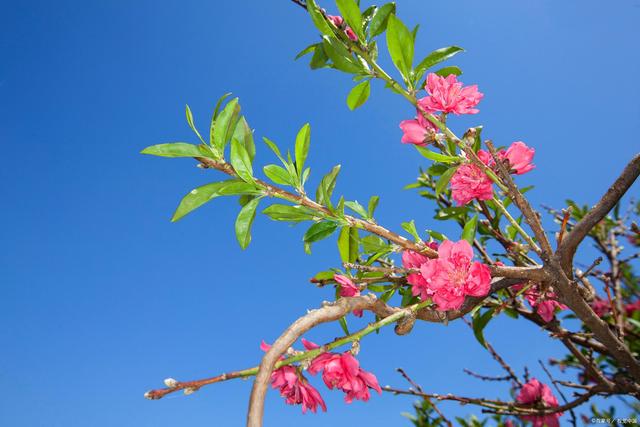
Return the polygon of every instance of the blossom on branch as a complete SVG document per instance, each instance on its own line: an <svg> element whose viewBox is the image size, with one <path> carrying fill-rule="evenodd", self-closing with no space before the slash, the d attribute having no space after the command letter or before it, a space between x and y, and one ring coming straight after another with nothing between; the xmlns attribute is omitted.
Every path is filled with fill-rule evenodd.
<svg viewBox="0 0 640 427"><path fill-rule="evenodd" d="M339 284L340 288L339 296L344 297L354 297L360 295L360 290L358 286L349 278L342 275L334 274L334 280ZM363 310L354 310L353 314L358 317L362 317L363 313Z"/></svg>
<svg viewBox="0 0 640 427"><path fill-rule="evenodd" d="M557 300L557 295L551 291L541 292L538 286L534 285L525 290L523 295L529 304L543 320L547 323L554 319L556 309L561 310L567 309L568 307ZM518 291L522 289L523 284L511 286L514 290Z"/></svg>
<svg viewBox="0 0 640 427"><path fill-rule="evenodd" d="M459 206L466 205L474 199L483 200L489 200L493 198L492 180L483 172L481 168L474 164L466 163L457 168L450 181L450 185L452 197Z"/></svg>
<svg viewBox="0 0 640 427"><path fill-rule="evenodd" d="M551 390L546 384L540 383L537 379L533 378L523 386L516 399L518 403L523 404L530 405L534 408L541 408L539 409L559 407L558 402ZM559 427L559 419L563 412L556 413L539 416L532 415L520 416L523 420L532 422L533 427Z"/></svg>
<svg viewBox="0 0 640 427"><path fill-rule="evenodd" d="M316 414L318 405L326 413L326 405L320 394L299 371L298 367L287 365L279 368L273 371L271 377L271 386L275 389L279 389L280 395L284 398L286 403L292 405L301 404L303 414L309 409ZM263 341L260 346L263 351L268 351L271 346L267 344Z"/></svg>
<svg viewBox="0 0 640 427"><path fill-rule="evenodd" d="M401 121L399 126L403 132L403 136L400 142L407 144L413 144L421 146L427 145L427 140L430 135L432 136L438 130L436 126L424 117L419 108L415 119Z"/></svg>
<svg viewBox="0 0 640 427"><path fill-rule="evenodd" d="M336 353L324 353L315 358L311 363L307 371L313 375L322 372L322 378L328 388L332 389L336 388L341 390L346 393L345 398L345 403L350 403L354 400L368 401L370 397L369 388L374 389L381 395L382 391L375 375L360 368L359 361L348 351L340 354ZM307 350L319 348L319 346L309 341L302 339L303 344Z"/></svg>
<svg viewBox="0 0 640 427"><path fill-rule="evenodd" d="M440 311L455 310L459 309L467 296L486 296L490 289L491 277L489 267L477 261L472 262L474 254L470 245L466 240L461 240L456 243L446 240L438 248L438 259L425 259L419 266L420 272L419 279L415 277L409 282L412 286L412 292L414 296L419 296L423 301L430 297L437 304ZM416 263L421 261L417 254L405 253L403 255L403 263L406 267L410 265L415 268Z"/></svg>
<svg viewBox="0 0 640 427"><path fill-rule="evenodd" d="M357 36L351 27L345 26L345 22L342 16L327 15L327 19L334 25L339 29L343 29L345 34L350 40L355 41L359 40Z"/></svg>
<svg viewBox="0 0 640 427"><path fill-rule="evenodd" d="M462 83L457 81L457 75L451 74L446 77L441 77L434 73L431 73L427 76L425 88L429 96L423 98L418 101L419 106L428 112L434 112L453 113L458 115L463 114L475 114L480 111L474 108L480 101L484 95L478 91L477 85L463 87Z"/></svg>
<svg viewBox="0 0 640 427"><path fill-rule="evenodd" d="M508 169L514 173L520 175L528 172L535 168L532 162L535 153L535 149L528 147L523 141L517 141L512 143L510 147L506 150L501 150L496 153L499 160L508 162ZM480 149L477 154L480 160L489 167L495 169L495 161L489 152Z"/></svg>

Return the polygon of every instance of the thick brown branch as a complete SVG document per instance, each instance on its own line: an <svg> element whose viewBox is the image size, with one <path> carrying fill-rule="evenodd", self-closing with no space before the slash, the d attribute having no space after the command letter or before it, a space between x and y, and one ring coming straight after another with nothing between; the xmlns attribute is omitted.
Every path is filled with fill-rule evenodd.
<svg viewBox="0 0 640 427"><path fill-rule="evenodd" d="M560 258L562 267L566 271L570 271L574 256L578 246L596 224L606 216L628 190L640 174L640 154L637 154L627 165L621 174L591 210L577 223L563 240L558 250L558 254Z"/></svg>

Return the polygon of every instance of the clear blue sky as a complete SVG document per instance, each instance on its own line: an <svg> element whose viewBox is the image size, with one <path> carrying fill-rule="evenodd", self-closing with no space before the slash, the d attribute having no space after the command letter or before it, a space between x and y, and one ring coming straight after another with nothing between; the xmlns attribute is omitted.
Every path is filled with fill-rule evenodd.
<svg viewBox="0 0 640 427"><path fill-rule="evenodd" d="M344 102L351 83L346 75L328 70L311 72L304 61L293 62L294 54L317 38L306 15L288 1L102 1L3 1L0 22L0 143L2 147L0 231L0 424L8 426L243 426L251 382L236 381L209 387L192 396L149 402L141 396L170 376L182 381L257 364L260 339L273 340L288 323L332 294L312 287L307 280L316 272L339 263L333 240L315 245L313 258L302 253L302 230L259 217L254 226L254 241L245 253L238 246L231 228L239 205L233 200L218 200L174 225L168 219L184 192L219 178L186 160L165 160L138 155L142 147L167 141L195 141L184 120L184 104L191 104L197 123L206 128L215 99L229 90L238 95L257 137L267 136L286 147L304 122L312 123L312 184L335 163L344 165L337 192L362 200L380 194L379 222L398 230L400 222L414 218L421 229L435 226L429 204L401 187L413 180L423 160L400 142L399 121L413 114L402 100L375 84L369 104L350 113ZM437 2L399 0L399 15L411 24L420 23L418 53L454 43L468 50L451 62L464 68L463 82L477 83L486 95L477 116L451 120L458 130L480 123L499 145L522 139L537 149L535 171L519 180L538 184L532 201L559 206L567 196L592 204L639 146L638 31L640 0L599 1L459 1ZM507 388L479 383L461 373L463 366L492 375L500 372L462 323L447 326L420 324L409 337L396 337L388 330L363 342L362 366L377 373L381 383L405 386L393 369L402 365L429 391L507 397ZM411 398L375 395L370 403L341 404L342 394L321 389L330 407L327 414L301 416L299 407L285 406L275 392L268 399L265 425L410 425L398 414L410 408ZM560 351L540 330L508 319L490 324L486 336L519 371L526 363L540 376L536 360ZM341 333L335 324L309 335L322 342ZM258 145L258 164L274 160L264 145ZM461 414L472 409L446 405L450 413Z"/></svg>

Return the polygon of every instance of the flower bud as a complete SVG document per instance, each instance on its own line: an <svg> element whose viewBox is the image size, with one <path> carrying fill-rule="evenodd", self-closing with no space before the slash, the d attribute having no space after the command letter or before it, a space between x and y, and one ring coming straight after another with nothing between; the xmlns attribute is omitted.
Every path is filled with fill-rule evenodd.
<svg viewBox="0 0 640 427"><path fill-rule="evenodd" d="M165 386L169 388L173 388L177 387L178 383L178 381L172 378L168 378L164 380L164 382Z"/></svg>

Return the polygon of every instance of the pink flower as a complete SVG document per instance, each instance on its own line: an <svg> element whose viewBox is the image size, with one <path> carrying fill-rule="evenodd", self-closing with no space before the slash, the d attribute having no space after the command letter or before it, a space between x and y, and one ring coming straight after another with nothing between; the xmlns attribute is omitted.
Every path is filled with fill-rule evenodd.
<svg viewBox="0 0 640 427"><path fill-rule="evenodd" d="M318 391L314 387L309 384L307 379L300 373L296 367L289 365L278 368L271 374L271 386L275 389L279 389L280 395L284 398L286 403L291 405L302 404L302 413L306 413L308 409L315 413L319 405L326 413L326 405ZM265 352L269 350L271 346L263 341L262 342L260 348Z"/></svg>
<svg viewBox="0 0 640 427"><path fill-rule="evenodd" d="M344 19L340 16L327 15L327 19L335 26L339 28L342 28L344 24Z"/></svg>
<svg viewBox="0 0 640 427"><path fill-rule="evenodd" d="M437 131L435 125L425 118L419 110L414 120L403 120L399 125L403 132L403 136L401 140L402 143L407 143L422 146L426 145L427 137Z"/></svg>
<svg viewBox="0 0 640 427"><path fill-rule="evenodd" d="M518 403L526 405L531 405L532 407L541 409L559 407L558 402L551 390L547 385L540 383L537 379L533 378L523 386L516 399ZM539 416L535 416L529 415L520 417L526 421L531 421L534 427L559 427L559 419L563 412L561 412Z"/></svg>
<svg viewBox="0 0 640 427"><path fill-rule="evenodd" d="M420 296L423 300L431 296L440 311L455 310L459 309L466 296L486 296L490 289L490 272L487 266L479 262L472 262L474 254L472 249L467 241L461 240L456 243L446 240L438 247L438 259L429 259L421 265L420 269L423 282L412 284L412 294Z"/></svg>
<svg viewBox="0 0 640 427"><path fill-rule="evenodd" d="M603 317L611 312L611 306L608 300L603 299L597 296L596 296L594 300L589 304L598 317Z"/></svg>
<svg viewBox="0 0 640 427"><path fill-rule="evenodd" d="M368 401L370 397L369 387L375 390L381 395L381 389L375 375L360 368L359 363L355 357L349 352L340 354L334 353L324 353L314 359L307 370L314 375L322 371L322 378L328 388L332 389L337 388L346 393L345 401L350 404L354 399L364 401Z"/></svg>
<svg viewBox="0 0 640 427"><path fill-rule="evenodd" d="M355 33L352 28L347 26L344 32L350 40L355 41L359 40L358 39L357 35Z"/></svg>
<svg viewBox="0 0 640 427"><path fill-rule="evenodd" d="M445 113L464 114L475 114L479 112L475 107L480 101L484 95L479 92L476 85L463 87L462 83L457 81L457 77L453 74L446 77L441 77L434 73L430 73L427 77L425 89L429 95L423 98L418 101L419 105L427 111L440 111Z"/></svg>
<svg viewBox="0 0 640 427"><path fill-rule="evenodd" d="M535 153L535 149L529 147L521 141L516 141L500 156L507 159L512 170L514 170L516 174L520 175L530 171L536 167L531 163Z"/></svg>
<svg viewBox="0 0 640 427"><path fill-rule="evenodd" d="M492 180L477 166L470 163L466 163L458 167L450 181L450 186L452 193L452 197L458 205L465 205L474 199L483 200L487 200L492 199L493 195Z"/></svg>
<svg viewBox="0 0 640 427"><path fill-rule="evenodd" d="M334 279L340 286L340 297L352 297L360 295L360 290L358 286L354 284L352 280L347 277L342 275L334 274ZM358 317L362 317L364 311L360 310L354 310L353 314Z"/></svg>
<svg viewBox="0 0 640 427"><path fill-rule="evenodd" d="M638 300L633 303L626 304L624 307L627 316L631 317L634 313L636 311L640 311L640 300Z"/></svg>
<svg viewBox="0 0 640 427"><path fill-rule="evenodd" d="M539 290L538 286L536 285L527 289L524 293L524 297L532 308L534 308L537 314L547 323L554 319L556 309L564 310L568 308L567 306L557 301L557 296L554 292L548 291L543 295ZM513 289L517 291L523 288L523 284L511 286Z"/></svg>
<svg viewBox="0 0 640 427"><path fill-rule="evenodd" d="M407 250L402 253L402 263L404 268L409 269L419 269L421 265L428 261L427 257L417 252L411 250Z"/></svg>

